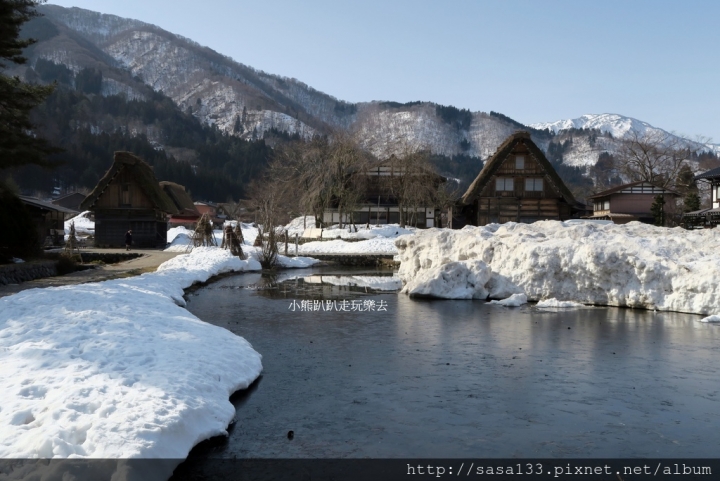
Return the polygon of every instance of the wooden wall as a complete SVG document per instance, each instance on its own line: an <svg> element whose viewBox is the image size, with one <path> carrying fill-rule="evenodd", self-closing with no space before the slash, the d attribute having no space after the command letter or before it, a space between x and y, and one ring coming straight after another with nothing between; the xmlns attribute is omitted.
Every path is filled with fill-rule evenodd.
<svg viewBox="0 0 720 481"><path fill-rule="evenodd" d="M520 222L530 223L539 220L568 220L571 216L571 208L553 188L549 177L539 163L531 154L524 144L520 143L507 157L484 187L471 211L478 225L485 225L491 223ZM525 180L529 178L543 178L543 189L539 191L525 191ZM496 178L513 178L513 191L496 191ZM520 169L516 168L515 160L517 155L522 155L524 159L524 167Z"/></svg>

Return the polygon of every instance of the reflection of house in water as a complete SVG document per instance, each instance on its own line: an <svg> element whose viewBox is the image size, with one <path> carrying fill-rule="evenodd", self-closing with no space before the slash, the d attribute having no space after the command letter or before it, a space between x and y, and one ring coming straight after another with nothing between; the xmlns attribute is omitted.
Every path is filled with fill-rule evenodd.
<svg viewBox="0 0 720 481"><path fill-rule="evenodd" d="M128 152L115 152L113 164L81 205L82 210L93 210L95 217L95 237L94 246L99 247L124 247L124 235L127 230L133 229L133 245L140 247L164 247L167 242L167 216L178 213L178 209L172 200L160 186L150 166L139 158Z"/></svg>
<svg viewBox="0 0 720 481"><path fill-rule="evenodd" d="M495 223L515 222L530 223L540 220L558 220L562 221L575 217L584 210L584 206L576 201L543 153L531 139L529 132L519 131L507 138L492 157L488 159L480 173L467 190L460 202L467 224L480 226Z"/></svg>
<svg viewBox="0 0 720 481"><path fill-rule="evenodd" d="M365 170L365 183L362 198L357 207L353 210L352 221L358 224L404 224L421 228L440 227L440 209L436 206L423 202L418 205L414 205L410 202L401 200L398 192L404 189L400 186L404 183L414 182L415 186L408 189L425 189L429 192L436 191L447 179L433 172L417 168L409 170L392 157ZM341 217L341 212L336 202L323 212L323 223L327 225L351 222L351 217L343 212ZM407 178L412 175L412 179Z"/></svg>
<svg viewBox="0 0 720 481"><path fill-rule="evenodd" d="M588 200L592 201L594 209L591 219L606 220L611 220L615 223L622 224L634 221L649 223L655 222L651 209L656 197L660 195L664 197L666 202L664 206L665 213L669 215L674 214L676 210L675 199L681 195L672 190L663 188L646 181L640 181L622 185L588 196Z"/></svg>
<svg viewBox="0 0 720 481"><path fill-rule="evenodd" d="M79 213L77 211L48 202L31 197L25 196L19 196L19 198L29 213L38 233L38 239L46 244L61 245L64 240L64 221L73 217Z"/></svg>

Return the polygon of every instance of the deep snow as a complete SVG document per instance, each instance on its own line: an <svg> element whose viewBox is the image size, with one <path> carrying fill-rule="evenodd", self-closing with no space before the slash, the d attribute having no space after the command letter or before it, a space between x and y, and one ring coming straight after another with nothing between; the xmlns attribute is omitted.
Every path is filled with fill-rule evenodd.
<svg viewBox="0 0 720 481"><path fill-rule="evenodd" d="M495 224L479 227L467 227L458 231L435 229L419 231L413 236L401 236L396 242L401 262L399 275L405 284L402 293L453 299L486 298L504 299L514 294L525 294L530 301L538 301L553 298L585 304L633 307L703 314L720 313L720 285L716 282L720 275L720 230L691 230L661 228L635 222L625 225L543 221L530 224Z"/></svg>
<svg viewBox="0 0 720 481"><path fill-rule="evenodd" d="M225 250L214 248L197 248L191 254L178 256L160 266L157 272L131 278L56 288L32 289L0 299L0 391L3 395L0 410L0 458L161 458L183 460L195 444L212 436L223 434L236 412L228 397L236 390L245 388L256 379L262 370L261 357L248 342L226 330L201 321L184 309L183 289L223 272L261 269L254 259L242 261Z"/></svg>

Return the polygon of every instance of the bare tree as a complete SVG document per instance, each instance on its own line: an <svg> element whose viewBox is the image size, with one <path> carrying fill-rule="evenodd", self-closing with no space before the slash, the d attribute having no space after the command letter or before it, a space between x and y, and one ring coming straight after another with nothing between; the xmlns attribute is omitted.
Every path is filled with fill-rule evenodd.
<svg viewBox="0 0 720 481"><path fill-rule="evenodd" d="M403 228L406 224L417 225L417 214L418 210L429 206L441 208L441 204L448 204L451 193L441 188L442 178L435 172L430 163L428 151L407 151L400 156L393 155L385 163L391 170L390 174L383 179L387 189L395 198L398 204L400 212L400 223Z"/></svg>
<svg viewBox="0 0 720 481"><path fill-rule="evenodd" d="M672 186L678 177L680 171L691 155L687 140L667 133L658 131L641 134L634 131L624 139L619 141L619 149L615 156L615 166L622 176L631 181L647 181L664 188Z"/></svg>

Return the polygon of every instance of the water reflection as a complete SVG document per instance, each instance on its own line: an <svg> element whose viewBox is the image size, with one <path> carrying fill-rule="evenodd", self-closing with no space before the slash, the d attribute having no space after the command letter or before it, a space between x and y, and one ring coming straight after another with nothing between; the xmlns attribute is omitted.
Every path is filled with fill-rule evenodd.
<svg viewBox="0 0 720 481"><path fill-rule="evenodd" d="M238 406L238 423L226 444L209 456L224 457L515 457L714 457L720 434L715 427L719 419L716 359L720 353L720 328L697 322L700 316L600 307L550 311L529 306L507 308L476 301L411 300L405 295L367 291L361 287L303 280L310 276L377 276L376 272L313 269L284 272L273 280L256 273L225 278L193 293L187 307L200 318L227 328L246 338L263 356L264 371L261 383ZM291 300L384 301L386 311L289 311ZM291 443L284 435L291 429L296 435Z"/></svg>

